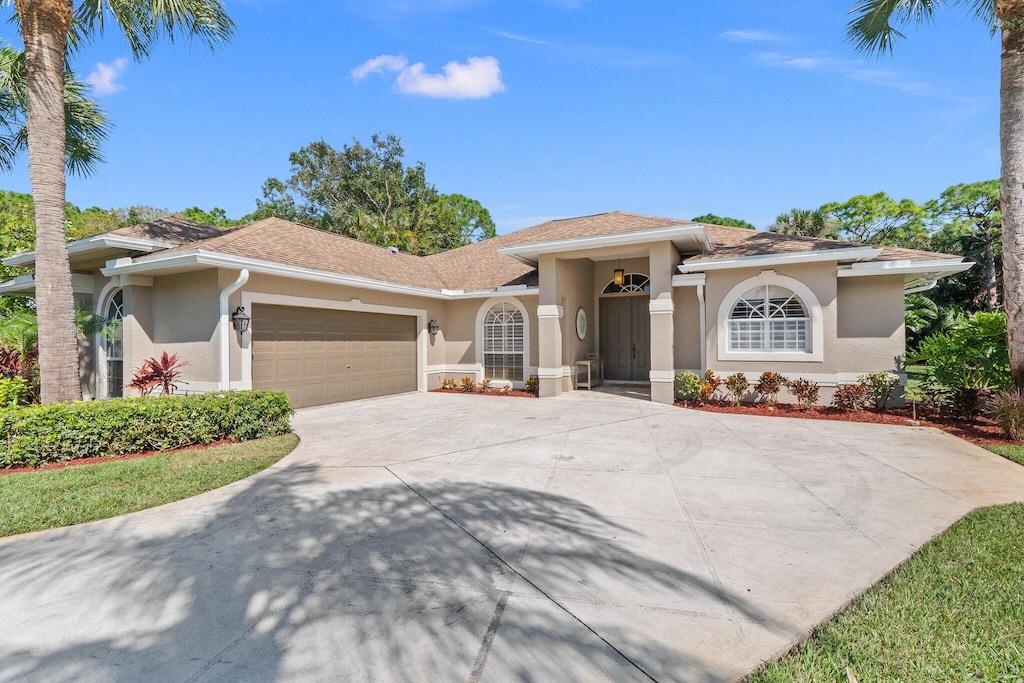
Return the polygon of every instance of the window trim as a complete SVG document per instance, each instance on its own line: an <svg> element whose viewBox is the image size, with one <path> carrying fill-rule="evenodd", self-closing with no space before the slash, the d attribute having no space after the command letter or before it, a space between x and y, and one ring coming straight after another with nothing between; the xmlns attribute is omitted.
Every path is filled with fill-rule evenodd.
<svg viewBox="0 0 1024 683"><path fill-rule="evenodd" d="M531 338L530 319L527 307L516 297L506 296L500 296L488 299L481 305L476 316L475 335L476 359L480 380L486 379L486 365L484 361L484 323L489 312L495 305L503 303L514 306L520 313L523 319L523 376L524 380L534 373L530 355L531 351L530 342ZM496 384L510 383L516 385L521 385L524 383L507 380L495 379Z"/></svg>
<svg viewBox="0 0 1024 683"><path fill-rule="evenodd" d="M613 292L609 292L608 289L614 286L614 278L608 282L601 291L600 296L620 296L643 295L650 295L651 281L650 275L644 273L634 272L624 273L624 285L625 280L637 276L642 278L646 281L639 290ZM647 289L642 289L645 285Z"/></svg>
<svg viewBox="0 0 1024 683"><path fill-rule="evenodd" d="M823 362L823 315L819 301L810 288L794 278L779 275L774 271L768 270L736 284L723 299L719 308L717 332L718 360L723 361ZM761 286L778 286L792 291L804 306L810 328L808 332L809 349L805 351L733 351L729 349L729 331L732 310L743 294L751 289Z"/></svg>
<svg viewBox="0 0 1024 683"><path fill-rule="evenodd" d="M94 334L94 341L96 350L94 374L95 380L94 399L104 399L111 398L106 390L108 385L106 346L102 330ZM111 300L119 292L124 292L118 277L114 278L104 286L96 302L95 314L99 316L105 316ZM124 328L122 327L122 377L123 375L126 361L123 346L125 342L124 335ZM122 301L122 325L125 317L124 306Z"/></svg>

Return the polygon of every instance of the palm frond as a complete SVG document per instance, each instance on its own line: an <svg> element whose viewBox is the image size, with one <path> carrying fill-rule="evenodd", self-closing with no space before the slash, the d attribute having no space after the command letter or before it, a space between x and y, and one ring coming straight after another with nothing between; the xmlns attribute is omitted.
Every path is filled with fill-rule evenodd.
<svg viewBox="0 0 1024 683"><path fill-rule="evenodd" d="M180 36L190 41L196 40L212 50L229 39L235 27L220 0L83 0L76 10L68 41L72 49L77 49L96 36L102 36L110 19L122 33L135 59L142 59L149 56L156 41L163 35L173 41Z"/></svg>
<svg viewBox="0 0 1024 683"><path fill-rule="evenodd" d="M65 84L66 165L69 172L79 175L90 175L103 160L99 148L108 135L110 125L104 112L90 96L90 88L71 71L65 71ZM25 127L26 79L24 54L7 46L0 46L0 170L11 170L18 155L27 148L27 131Z"/></svg>
<svg viewBox="0 0 1024 683"><path fill-rule="evenodd" d="M942 0L861 0L850 13L854 18L847 27L847 39L851 41L858 51L874 54L892 51L895 41L906 36L895 27L927 22L933 18L936 7L940 4ZM979 5L983 0L970 0Z"/></svg>

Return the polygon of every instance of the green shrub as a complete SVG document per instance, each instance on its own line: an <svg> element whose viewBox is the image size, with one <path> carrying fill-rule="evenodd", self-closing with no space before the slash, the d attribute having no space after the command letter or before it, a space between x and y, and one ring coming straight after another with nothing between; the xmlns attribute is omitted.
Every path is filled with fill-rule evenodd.
<svg viewBox="0 0 1024 683"><path fill-rule="evenodd" d="M744 373L736 373L728 376L725 380L724 384L734 405L740 404L749 386L749 382Z"/></svg>
<svg viewBox="0 0 1024 683"><path fill-rule="evenodd" d="M858 383L837 386L830 406L840 412L848 412L858 410L862 408L869 397L869 390L862 384Z"/></svg>
<svg viewBox="0 0 1024 683"><path fill-rule="evenodd" d="M926 389L939 393L949 393L954 411L968 417L976 416L987 393L1008 388L1011 383L1006 332L1005 315L1001 313L978 312L964 318L948 331L930 335L923 340L916 351L908 358L908 362L927 367L923 382Z"/></svg>
<svg viewBox="0 0 1024 683"><path fill-rule="evenodd" d="M755 392L764 397L770 405L774 405L777 401L778 394L786 384L785 378L780 374L770 371L765 371L760 375L758 380L754 387Z"/></svg>
<svg viewBox="0 0 1024 683"><path fill-rule="evenodd" d="M696 400L700 397L702 381L699 375L690 371L684 371L676 374L674 383L676 396L683 400Z"/></svg>
<svg viewBox="0 0 1024 683"><path fill-rule="evenodd" d="M9 378L6 377L0 378L0 408L6 408L18 406L28 402L30 394L30 389L29 382L23 377L17 376Z"/></svg>
<svg viewBox="0 0 1024 683"><path fill-rule="evenodd" d="M893 393L900 385L900 377L893 372L883 371L863 375L858 378L858 383L864 387L867 393L867 397L873 402L876 408L881 410L885 408Z"/></svg>
<svg viewBox="0 0 1024 683"><path fill-rule="evenodd" d="M988 411L993 420L1001 427L1006 435L1011 439L1018 442L1024 441L1024 395L1018 389L996 393L989 402Z"/></svg>
<svg viewBox="0 0 1024 683"><path fill-rule="evenodd" d="M108 457L152 451L163 451L226 439L242 441L290 433L288 419L294 412L284 392L242 391L183 396L142 397L24 407L0 411L0 469L24 466L38 466L77 458Z"/></svg>
<svg viewBox="0 0 1024 683"><path fill-rule="evenodd" d="M525 390L535 395L539 395L539 379L538 375L531 375L525 382Z"/></svg>
<svg viewBox="0 0 1024 683"><path fill-rule="evenodd" d="M819 386L816 382L802 378L798 378L787 383L790 391L797 400L798 404L803 410L808 411L817 403L819 392Z"/></svg>

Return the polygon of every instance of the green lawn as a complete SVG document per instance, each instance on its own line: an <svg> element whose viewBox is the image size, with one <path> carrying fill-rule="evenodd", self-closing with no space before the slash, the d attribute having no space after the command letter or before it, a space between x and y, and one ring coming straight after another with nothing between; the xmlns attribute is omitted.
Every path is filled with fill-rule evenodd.
<svg viewBox="0 0 1024 683"><path fill-rule="evenodd" d="M20 473L0 477L0 537L107 518L179 500L220 487L264 469L279 460L297 445L298 437L290 434L282 436L200 450L163 454L143 458L45 471Z"/></svg>
<svg viewBox="0 0 1024 683"><path fill-rule="evenodd" d="M880 681L1024 681L1024 542L1024 504L1013 504L982 509L967 515L828 623L816 629L812 637L783 658L751 676L752 682L826 681L848 683L847 666L860 683Z"/></svg>
<svg viewBox="0 0 1024 683"><path fill-rule="evenodd" d="M983 447L987 449L1019 464L1024 465L1024 446L1018 445L989 445Z"/></svg>

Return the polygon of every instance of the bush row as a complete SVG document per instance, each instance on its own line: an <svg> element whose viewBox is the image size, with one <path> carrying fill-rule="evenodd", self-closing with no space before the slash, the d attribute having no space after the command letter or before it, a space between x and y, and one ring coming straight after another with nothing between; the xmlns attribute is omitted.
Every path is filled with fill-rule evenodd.
<svg viewBox="0 0 1024 683"><path fill-rule="evenodd" d="M770 404L775 404L779 393L785 388L795 397L801 408L808 410L817 403L820 389L818 383L804 378L788 379L777 373L767 371L761 374L756 383L751 385L744 373L736 373L723 378L708 369L702 377L690 371L680 372L675 379L676 396L703 404L715 399L720 389L724 387L726 396L734 405L739 405L750 391ZM899 375L889 372L879 372L860 376L856 384L841 385L836 389L831 407L842 412L860 409L870 401L879 409L884 407L900 383Z"/></svg>
<svg viewBox="0 0 1024 683"><path fill-rule="evenodd" d="M290 433L289 418L294 412L285 392L240 391L180 396L121 398L108 400L0 409L0 469L25 466L38 466L73 459L95 457L112 457L152 451L162 451L225 440L244 441Z"/></svg>

